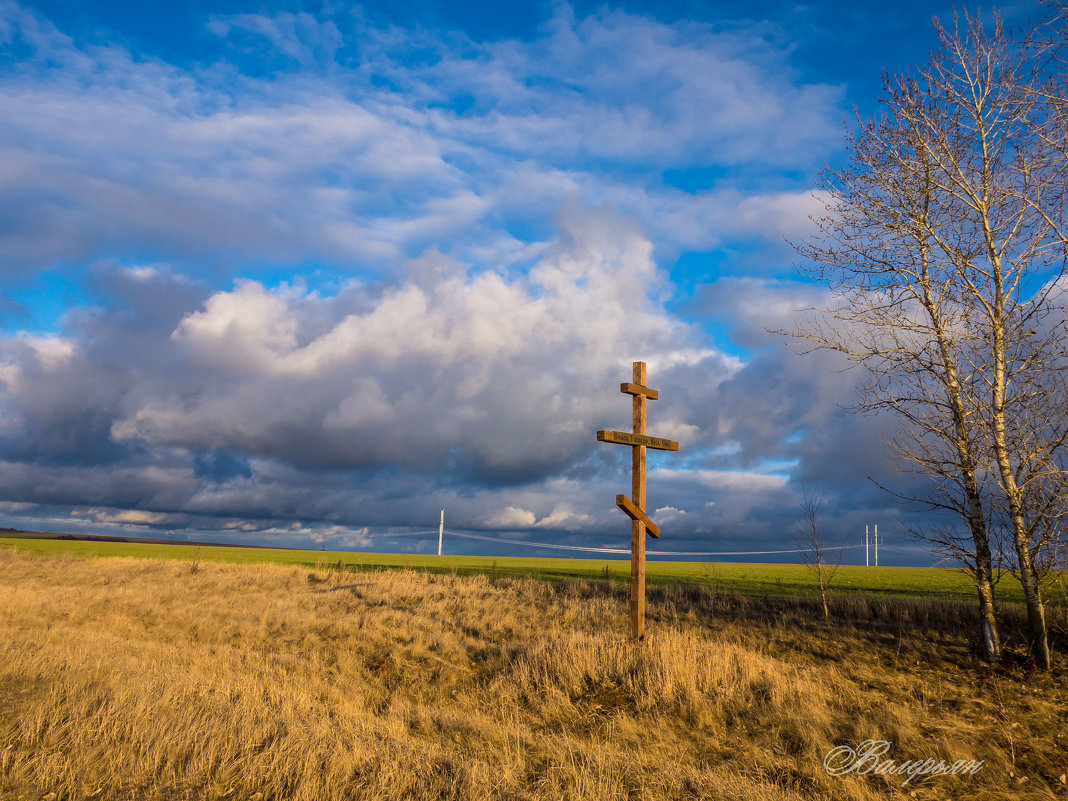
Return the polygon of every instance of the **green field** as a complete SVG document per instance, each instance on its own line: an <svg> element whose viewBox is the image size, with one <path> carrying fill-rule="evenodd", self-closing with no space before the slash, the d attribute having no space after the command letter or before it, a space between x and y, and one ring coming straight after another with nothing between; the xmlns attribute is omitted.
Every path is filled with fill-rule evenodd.
<svg viewBox="0 0 1068 801"><path fill-rule="evenodd" d="M129 557L207 562L296 564L316 569L336 568L340 560L346 570L407 569L467 575L528 576L553 581L573 579L625 582L629 579L629 561L621 560L463 556L411 554L383 554L358 552L137 543L54 539L43 535L0 538L0 548L54 555L70 554L75 557ZM666 585L700 585L716 591L756 596L806 596L816 592L812 575L804 565L788 564L648 561L646 578L650 587ZM879 567L840 566L833 587L834 592L866 595L932 597L971 601L974 594L963 571L947 568ZM1019 583L1007 575L997 589L1002 601L1022 601ZM1064 602L1063 584L1056 585L1046 595L1052 603Z"/></svg>

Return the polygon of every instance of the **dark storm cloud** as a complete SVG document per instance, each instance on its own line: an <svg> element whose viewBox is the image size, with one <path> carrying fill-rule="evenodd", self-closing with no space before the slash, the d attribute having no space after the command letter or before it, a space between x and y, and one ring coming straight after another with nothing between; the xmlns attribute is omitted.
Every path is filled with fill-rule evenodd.
<svg viewBox="0 0 1068 801"><path fill-rule="evenodd" d="M428 254L401 283L367 292L356 286L328 299L295 287L270 290L250 281L216 292L162 269L97 265L98 306L71 315L61 337L13 337L4 344L0 497L12 501L98 509L81 519L118 525L265 532L278 520L346 527L426 527L447 507L451 526L512 531L535 540L572 532L605 544L620 540L620 519L611 499L626 482L627 453L593 441L594 429L629 427L630 406L617 389L634 355L643 354L663 399L650 405L650 431L682 441L682 453L651 456L650 506L672 530L671 550L725 550L778 545L795 520L799 480L829 497L835 537L846 537L885 503L865 477L881 469L878 425L841 409L852 400L854 378L825 354L801 355L756 328L789 318L809 289L784 282L728 285L739 332L753 328L753 356L741 361L703 345L704 334L667 314L657 300L662 284L647 241L626 221L597 212L570 219L564 235L527 276L466 275L441 254Z"/></svg>

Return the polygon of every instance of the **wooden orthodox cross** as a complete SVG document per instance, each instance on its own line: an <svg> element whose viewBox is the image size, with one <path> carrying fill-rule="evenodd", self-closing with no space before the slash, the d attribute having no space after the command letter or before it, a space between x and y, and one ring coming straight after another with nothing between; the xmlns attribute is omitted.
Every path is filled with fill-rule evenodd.
<svg viewBox="0 0 1068 801"><path fill-rule="evenodd" d="M631 633L632 639L639 640L644 636L645 602L645 532L656 538L660 536L659 528L648 516L645 510L646 498L646 448L679 451L678 443L670 440L646 436L647 400L658 400L658 391L646 387L647 373L645 362L633 362L632 382L620 384L620 392L632 395L633 433L603 430L597 431L598 441L632 446L632 484L631 499L621 494L616 496L616 505L631 518L631 592L630 597Z"/></svg>

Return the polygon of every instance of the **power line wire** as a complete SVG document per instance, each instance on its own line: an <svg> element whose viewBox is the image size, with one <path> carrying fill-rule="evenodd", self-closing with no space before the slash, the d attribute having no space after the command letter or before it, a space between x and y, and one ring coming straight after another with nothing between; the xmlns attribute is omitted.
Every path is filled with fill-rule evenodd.
<svg viewBox="0 0 1068 801"><path fill-rule="evenodd" d="M628 549L612 548L601 548L589 546L576 546L535 542L492 537L458 532L454 531L446 532L451 536L484 541L532 547L538 547L562 550L622 554L630 553Z"/></svg>
<svg viewBox="0 0 1068 801"><path fill-rule="evenodd" d="M448 531L450 536L505 544L562 550L620 554L630 554L630 549L602 547L563 545L494 537L453 531ZM731 556L754 555L769 555L793 553L807 553L814 549L808 548L792 549L752 551L714 552L703 552L689 551L685 552L665 551L646 551L646 555L659 556ZM828 550L832 550L864 547L857 545L846 545L842 546L828 546Z"/></svg>
<svg viewBox="0 0 1068 801"><path fill-rule="evenodd" d="M608 554L629 555L630 548L585 546L569 545L498 537L447 530L449 536L473 540L517 546L558 550ZM810 553L812 548L733 551L662 551L646 550L646 556L756 556ZM388 539L398 537L428 536L439 533L436 529L423 531L370 533L363 535L371 539ZM882 547L896 551L911 552L928 552L921 547L917 546L882 545ZM864 545L828 545L827 550L844 550L865 547Z"/></svg>

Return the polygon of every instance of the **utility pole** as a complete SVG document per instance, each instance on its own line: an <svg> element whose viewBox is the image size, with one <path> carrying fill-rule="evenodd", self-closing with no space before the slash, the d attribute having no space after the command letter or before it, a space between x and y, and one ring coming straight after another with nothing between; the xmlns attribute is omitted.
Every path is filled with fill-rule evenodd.
<svg viewBox="0 0 1068 801"><path fill-rule="evenodd" d="M879 551L878 553L879 545L878 530L878 526L876 523L874 526L874 546L875 566L879 566Z"/></svg>
<svg viewBox="0 0 1068 801"><path fill-rule="evenodd" d="M865 560L866 567L870 566L869 549L870 551L869 530L869 525L865 525Z"/></svg>
<svg viewBox="0 0 1068 801"><path fill-rule="evenodd" d="M443 529L444 525L444 509L442 509L440 514L439 529L438 556L442 556Z"/></svg>

